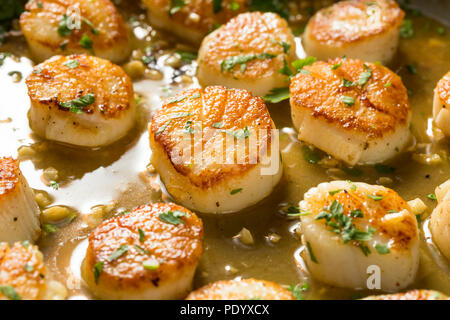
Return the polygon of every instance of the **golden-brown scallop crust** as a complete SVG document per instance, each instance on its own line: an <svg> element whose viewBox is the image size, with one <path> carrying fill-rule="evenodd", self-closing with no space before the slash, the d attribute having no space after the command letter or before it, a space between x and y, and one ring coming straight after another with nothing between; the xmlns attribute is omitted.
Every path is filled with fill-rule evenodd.
<svg viewBox="0 0 450 320"><path fill-rule="evenodd" d="M440 79L435 90L441 100L448 105L450 105L450 70L444 77Z"/></svg>
<svg viewBox="0 0 450 320"><path fill-rule="evenodd" d="M335 58L327 62L318 61L311 65L304 68L307 72L297 74L292 80L290 86L290 99L291 107L308 109L313 117L337 124L341 128L366 135L371 138L378 138L396 130L399 125L406 125L411 111L408 99L407 91L399 76L380 64L367 63L356 59ZM363 87L357 83L362 73L367 72L367 68L371 69L372 75ZM343 101L344 96L353 97L355 101L353 106L346 105ZM344 78L357 84L349 87L343 86ZM336 70L331 69L336 65L341 65Z"/></svg>
<svg viewBox="0 0 450 320"><path fill-rule="evenodd" d="M383 235L392 240L390 244L391 250L407 250L415 239L418 233L416 222L412 215L406 215L402 216L401 221L396 221L396 223L387 223L384 217L390 212L400 212L404 210L410 211L409 205L394 190L387 188L381 188L374 194L368 192L360 187L358 187L354 190L344 189L332 195L330 194L315 206L321 208L330 206L333 201L336 200L343 205L343 214L351 216L351 211L357 209L361 210L365 221L370 221L370 226L376 229L377 233ZM381 200L376 201L370 198L369 195L382 197ZM358 228L359 219L354 219L355 224ZM322 220L324 224L326 220Z"/></svg>
<svg viewBox="0 0 450 320"><path fill-rule="evenodd" d="M203 63L213 70L228 74L232 77L239 79L255 80L265 77L269 77L278 72L283 67L285 59L290 61L296 53L287 54L284 50L283 43L290 45L290 51L295 45L295 41L286 21L274 13L251 12L238 15L221 27L219 31L208 37L208 50L200 63ZM273 58L254 59L245 63L245 71L242 72L240 64L228 71L222 70L221 66L221 62L228 58L253 54L269 54Z"/></svg>
<svg viewBox="0 0 450 320"><path fill-rule="evenodd" d="M36 246L32 245L27 242L18 243L17 241L11 248L7 243L0 243L0 286L4 285L13 287L21 299L32 300L39 299L45 287L45 277L46 269L43 262L43 257ZM9 298L5 296L0 291L0 300L7 299Z"/></svg>
<svg viewBox="0 0 450 320"><path fill-rule="evenodd" d="M363 299L365 300L448 300L449 298L445 295L437 291L431 290L412 290L404 293L370 296Z"/></svg>
<svg viewBox="0 0 450 320"><path fill-rule="evenodd" d="M83 114L100 114L104 119L113 118L119 118L124 112L130 108L134 98L133 93L133 86L130 78L120 67L106 60L96 57L80 54L82 55L56 56L34 67L33 72L27 77L26 82L30 99L33 105L48 108L55 108L62 111L69 112L69 109L62 107L61 103L73 100L89 93L94 93L95 97L95 103L84 107ZM72 68L65 65L72 60L78 61L79 66Z"/></svg>
<svg viewBox="0 0 450 320"><path fill-rule="evenodd" d="M122 288L126 289L152 286L157 287L160 282L173 278L177 271L189 266L196 265L202 253L203 228L202 221L193 213L185 208L172 203L155 203L148 205L144 205L133 209L131 213L104 221L90 236L85 261L85 266L92 267L85 272L93 272L93 266L99 262L103 262L104 266L98 280L104 286L112 288ZM173 224L160 220L159 215L170 211L180 211L186 214L182 217L183 223ZM113 261L107 261L110 255L123 245L128 245L128 251ZM159 261L160 265L156 270L145 270L142 263L149 259ZM141 243L139 228L146 235ZM137 246L149 252L144 254Z"/></svg>
<svg viewBox="0 0 450 320"><path fill-rule="evenodd" d="M308 26L311 36L317 41L330 44L345 44L359 42L372 37L382 34L399 26L403 20L405 13L401 10L396 2L392 0L379 0L375 1L363 0L351 0L349 1L341 1L330 7L322 9L316 13L310 21ZM368 17L372 9L380 13L377 17L377 23L373 23ZM351 26L352 30L348 30L348 28L338 27L341 20L341 25L347 25Z"/></svg>
<svg viewBox="0 0 450 320"><path fill-rule="evenodd" d="M18 162L14 159L10 157L1 157L0 160L0 198L9 193L13 191L17 186L19 182L20 176L21 174Z"/></svg>
<svg viewBox="0 0 450 320"><path fill-rule="evenodd" d="M198 187L207 188L232 175L240 175L257 165L247 161L242 164L237 163L220 165L220 167L197 167L194 162L190 167L172 160L172 152L180 143L186 137L177 133L185 127L187 121L193 121L193 123L201 123L203 129L214 129L213 124L222 123L220 130L231 132L242 130L246 127L250 130L269 130L275 128L264 101L259 97L253 96L249 91L242 89L230 89L220 86L210 86L203 89L191 89L184 91L165 103L161 110L154 114L150 127L150 133L154 139L165 151L176 170L189 178L192 183ZM267 133L267 140L260 138L256 139L260 150L264 148L270 149L270 132ZM188 113L193 115L185 117L172 118L173 114ZM204 147L207 140L203 135L202 144ZM262 159L258 158L258 163Z"/></svg>
<svg viewBox="0 0 450 320"><path fill-rule="evenodd" d="M233 17L240 13L247 11L247 0L221 0L221 10L215 13L213 9L213 0L197 0L185 1L185 5L171 15L169 12L171 8L171 0L143 0L143 3L148 7L150 12L157 12L161 15L168 15L172 21L179 24L184 25L187 29L196 31L205 34L214 30L217 26L225 23ZM238 10L231 10L231 2L239 5ZM192 14L196 14L199 18L198 20L189 18Z"/></svg>
<svg viewBox="0 0 450 320"><path fill-rule="evenodd" d="M68 8L73 7L79 9L81 17L89 20L98 31L98 34L93 34L91 25L87 23L82 23L80 29L74 29L69 36L59 38L56 42L51 39L33 37L33 40L38 41L41 45L56 51L62 51L60 46L64 43L66 50L76 50L87 51L80 45L80 41L83 35L88 35L93 41L93 51L108 49L118 43L127 43L129 38L127 28L122 18L114 5L108 0L98 0L94 1L86 0L31 0L26 4L25 9L20 18L21 27L25 34L31 26L29 21L38 17L47 23L53 25L56 32L63 15L67 13ZM92 7L96 6L97 15L86 14L85 10L87 5Z"/></svg>
<svg viewBox="0 0 450 320"><path fill-rule="evenodd" d="M211 283L190 293L186 299L187 300L249 300L253 299L264 300L295 300L295 298L291 292L274 282L264 280L248 279L244 279L238 280L219 281Z"/></svg>

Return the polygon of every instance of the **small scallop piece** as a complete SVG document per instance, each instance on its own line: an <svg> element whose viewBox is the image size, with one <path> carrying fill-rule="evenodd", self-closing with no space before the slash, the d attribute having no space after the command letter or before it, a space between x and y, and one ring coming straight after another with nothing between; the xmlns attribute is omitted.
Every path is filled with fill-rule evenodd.
<svg viewBox="0 0 450 320"><path fill-rule="evenodd" d="M47 273L42 254L37 247L28 243L28 241L14 243L10 248L8 243L0 243L0 300L46 300L65 299L67 295L67 289L58 282L46 278ZM56 286L59 289L55 290Z"/></svg>
<svg viewBox="0 0 450 320"><path fill-rule="evenodd" d="M336 58L327 62L318 61L311 65L304 68L304 72L297 74L292 80L290 86L290 96L291 114L294 126L298 131L298 138L313 145L335 157L351 165L360 164L370 164L382 162L398 154L405 146L411 137L409 127L411 116L411 112L406 89L398 76L387 68L378 64L366 63L360 60Z"/></svg>
<svg viewBox="0 0 450 320"><path fill-rule="evenodd" d="M199 0L183 1L179 4L171 0L142 0L143 4L148 8L148 18L152 26L165 30L174 34L180 38L198 46L207 34L226 22L236 15L248 9L246 0L224 0L220 1L210 0Z"/></svg>
<svg viewBox="0 0 450 320"><path fill-rule="evenodd" d="M128 214L107 220L97 227L89 238L89 243L85 258L82 265L82 275L92 292L101 299L141 300L176 299L183 299L191 289L194 274L203 250L203 229L202 222L195 214L180 206L170 203L155 203L135 208Z"/></svg>
<svg viewBox="0 0 450 320"><path fill-rule="evenodd" d="M222 213L235 212L255 204L270 194L280 180L282 173L282 166L279 162L279 150L273 137L275 133L275 126L262 99L254 96L248 90L238 89L229 89L217 86L211 86L204 89L192 89L184 91L166 103L159 111L154 114L149 128L152 153L151 162L158 172L167 190L178 202L187 207L203 213Z"/></svg>
<svg viewBox="0 0 450 320"><path fill-rule="evenodd" d="M128 29L113 3L108 0L30 0L25 7L25 11L20 18L20 25L34 58L38 61L43 61L55 55L62 54L92 54L117 63L126 59L130 51Z"/></svg>
<svg viewBox="0 0 450 320"><path fill-rule="evenodd" d="M96 147L110 144L125 136L134 124L136 111L132 81L120 67L104 59L86 55L73 55L71 56L56 56L35 67L33 72L27 77L26 82L31 103L29 114L30 127L39 135L47 139L76 146L89 147Z"/></svg>
<svg viewBox="0 0 450 320"><path fill-rule="evenodd" d="M433 118L436 125L447 137L450 137L450 70L437 84L436 88L434 90L433 113Z"/></svg>
<svg viewBox="0 0 450 320"><path fill-rule="evenodd" d="M385 187L345 181L334 181L327 183L322 183L306 192L304 199L300 203L301 212L305 213L301 218L301 229L303 242L307 249L304 256L309 270L316 279L334 286L356 289L367 289L368 279L372 271L368 271L370 266L375 266L379 268L381 290L389 292L395 292L409 285L414 281L419 265L419 232L415 215L411 211L407 203L394 191Z"/></svg>
<svg viewBox="0 0 450 320"><path fill-rule="evenodd" d="M19 163L11 157L1 157L0 162L0 240L12 244L16 241L21 241L28 240L33 241L37 240L40 234L40 225L39 218L40 210L35 200L33 191L29 186L19 167Z"/></svg>
<svg viewBox="0 0 450 320"><path fill-rule="evenodd" d="M242 279L240 280L235 280L219 281L211 283L190 293L186 299L187 300L295 300L295 298L291 292L274 282L264 280L248 279Z"/></svg>
<svg viewBox="0 0 450 320"><path fill-rule="evenodd" d="M431 214L430 222L429 226L433 237L434 242L436 243L440 250L446 258L450 261L450 179L445 182L437 187L435 193L437 198L438 204Z"/></svg>
<svg viewBox="0 0 450 320"><path fill-rule="evenodd" d="M448 300L449 297L442 293L437 291L431 290L412 290L407 292L394 294L382 295L377 295L365 297L365 298L361 300Z"/></svg>
<svg viewBox="0 0 450 320"><path fill-rule="evenodd" d="M397 50L399 37L399 31L405 15L396 2L391 0L378 0L374 1L362 0L352 0L350 1L341 1L316 13L308 23L303 36L302 41L306 53L316 57L320 60L325 60L330 58L346 56L350 58L356 58L371 62L380 61L385 64L391 61Z"/></svg>
<svg viewBox="0 0 450 320"><path fill-rule="evenodd" d="M246 89L258 96L263 96L274 88L285 87L287 83L287 75L280 72L284 67L288 68L296 58L295 42L294 37L286 21L274 13L251 12L239 15L207 36L203 41L199 51L198 62L198 80L203 85L222 85L232 88L239 88Z"/></svg>

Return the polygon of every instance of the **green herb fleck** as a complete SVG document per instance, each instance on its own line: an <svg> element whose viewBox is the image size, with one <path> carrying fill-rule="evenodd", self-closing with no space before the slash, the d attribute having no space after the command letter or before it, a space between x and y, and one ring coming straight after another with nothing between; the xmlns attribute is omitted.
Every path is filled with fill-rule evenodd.
<svg viewBox="0 0 450 320"><path fill-rule="evenodd" d="M59 184L55 181L50 181L50 187L54 189L54 190L58 190L59 188Z"/></svg>
<svg viewBox="0 0 450 320"><path fill-rule="evenodd" d="M95 97L94 93L91 92L82 97L78 98L65 102L60 103L61 107L70 109L70 112L77 113L82 113L84 107L93 104L95 101Z"/></svg>
<svg viewBox="0 0 450 320"><path fill-rule="evenodd" d="M413 25L412 20L408 19L405 19L403 22L402 26L400 28L400 36L403 38L409 38L413 37L414 33Z"/></svg>
<svg viewBox="0 0 450 320"><path fill-rule="evenodd" d="M95 283L97 284L98 282L99 277L102 272L104 266L104 262L102 261L98 261L94 266L93 270Z"/></svg>
<svg viewBox="0 0 450 320"><path fill-rule="evenodd" d="M186 4L185 0L171 0L171 5L169 11L169 15L173 15L174 14L183 8Z"/></svg>
<svg viewBox="0 0 450 320"><path fill-rule="evenodd" d="M319 162L320 158L318 154L315 149L311 149L311 148L305 145L302 146L302 151L304 159L308 162L312 164L316 164Z"/></svg>
<svg viewBox="0 0 450 320"><path fill-rule="evenodd" d="M314 254L310 243L307 240L306 245L307 249L309 253L311 261L312 261L317 264L319 263Z"/></svg>
<svg viewBox="0 0 450 320"><path fill-rule="evenodd" d="M147 270L155 270L159 268L160 264L159 262L154 259L150 259L148 260L143 262L142 264L144 269Z"/></svg>
<svg viewBox="0 0 450 320"><path fill-rule="evenodd" d="M371 77L373 72L367 64L365 64L363 65L366 71L362 72L359 77L358 84L362 87L366 84Z"/></svg>
<svg viewBox="0 0 450 320"><path fill-rule="evenodd" d="M31 265L27 263L24 265L24 270L28 272L30 272L34 271L34 269L33 265Z"/></svg>
<svg viewBox="0 0 450 320"><path fill-rule="evenodd" d="M139 238L139 242L143 243L145 240L145 234L143 230L139 228L138 227Z"/></svg>
<svg viewBox="0 0 450 320"><path fill-rule="evenodd" d="M79 43L83 48L87 49L92 50L93 41L92 40L89 36L85 35L83 35L79 42Z"/></svg>
<svg viewBox="0 0 450 320"><path fill-rule="evenodd" d="M128 245L122 245L112 253L111 254L107 259L110 263L111 262L115 260L125 254L128 250Z"/></svg>
<svg viewBox="0 0 450 320"><path fill-rule="evenodd" d="M342 99L342 102L346 105L350 107L354 105L355 101L354 97L349 96L345 96L345 94Z"/></svg>
<svg viewBox="0 0 450 320"><path fill-rule="evenodd" d="M3 295L12 300L21 300L21 298L17 292L12 286L6 285L0 285L0 291Z"/></svg>
<svg viewBox="0 0 450 320"><path fill-rule="evenodd" d="M79 65L79 61L74 59L73 59L71 60L70 60L64 63L64 65L72 69L77 68Z"/></svg>
<svg viewBox="0 0 450 320"><path fill-rule="evenodd" d="M221 72L225 72L224 71L228 72L232 70L235 66L240 65L245 65L247 62L258 59L260 60L271 59L272 59L277 56L273 54L264 53L256 55L255 54L247 55L241 55L228 57L225 59L221 61L220 66L221 68ZM242 68L241 66L241 70L242 72ZM245 72L245 67L244 70Z"/></svg>
<svg viewBox="0 0 450 320"><path fill-rule="evenodd" d="M288 290L292 293L296 300L304 300L303 293L309 289L309 287L308 283L303 283L305 284L299 285L301 284L291 285L286 289Z"/></svg>
<svg viewBox="0 0 450 320"><path fill-rule="evenodd" d="M376 249L378 253L382 254L386 254L390 253L390 250L388 245L382 244L378 244L378 242L375 246L375 250Z"/></svg>
<svg viewBox="0 0 450 320"><path fill-rule="evenodd" d="M179 218L186 216L186 213L181 211L175 210L174 211L170 211L163 213L159 214L159 219L167 223L173 224L175 225L184 223L185 222L181 219Z"/></svg>
<svg viewBox="0 0 450 320"><path fill-rule="evenodd" d="M377 195L367 194L367 196L375 201L379 201L383 199L385 197L381 195Z"/></svg>
<svg viewBox="0 0 450 320"><path fill-rule="evenodd" d="M143 255L145 254L149 254L151 252L137 245L134 245L134 247L139 253Z"/></svg>
<svg viewBox="0 0 450 320"><path fill-rule="evenodd" d="M234 189L229 193L232 195L236 194L242 191L244 189L242 188L236 188L238 189Z"/></svg>
<svg viewBox="0 0 450 320"><path fill-rule="evenodd" d="M427 197L432 200L437 200L437 198L435 194L431 193L432 194L428 194Z"/></svg>
<svg viewBox="0 0 450 320"><path fill-rule="evenodd" d="M41 227L43 227L44 231L51 234L52 233L54 233L58 231L58 227L52 224L45 224Z"/></svg>
<svg viewBox="0 0 450 320"><path fill-rule="evenodd" d="M281 88L275 88L271 89L267 95L263 96L263 99L267 102L274 103L278 103L284 100L289 99L290 96L289 91L289 87L285 87Z"/></svg>
<svg viewBox="0 0 450 320"><path fill-rule="evenodd" d="M220 128L219 129L223 127L223 122L219 122L212 124L212 127L216 128Z"/></svg>

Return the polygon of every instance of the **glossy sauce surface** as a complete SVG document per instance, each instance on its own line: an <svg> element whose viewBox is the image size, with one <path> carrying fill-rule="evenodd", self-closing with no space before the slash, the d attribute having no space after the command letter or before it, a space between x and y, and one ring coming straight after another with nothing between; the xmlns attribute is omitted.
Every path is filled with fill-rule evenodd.
<svg viewBox="0 0 450 320"><path fill-rule="evenodd" d="M328 168L337 164L330 160L313 165L304 158L304 144L298 141L291 122L289 106L287 102L267 106L280 134L280 145L285 175L275 191L258 205L235 214L215 216L202 215L205 234L204 253L195 277L195 287L219 280L251 277L273 281L286 285L308 282L311 288L304 294L307 299L347 299L369 293L332 288L311 279L305 269L301 254L302 248L295 230L298 220L287 219L282 213L287 206L296 206L308 189L322 182L337 179L359 181L374 184L387 180L379 177L389 177L393 182L385 185L396 190L406 201L420 197L429 208L422 216L421 231L421 264L417 279L411 288L435 289L450 295L450 267L431 242L427 217L437 203L427 197L440 184L450 177L449 142L435 133L431 119L433 90L436 83L450 68L450 29L446 29L443 35L436 31L441 25L423 16L411 16L416 31L412 39L401 39L397 58L389 67L401 76L405 85L410 91L410 103L413 111L412 130L415 140L409 150L387 164L396 170L388 173L381 173L371 166L350 169ZM81 279L79 267L87 245L86 240L93 228L86 219L95 206L112 204L113 209L104 218L112 216L149 202L171 200L159 182L157 174L147 169L150 157L148 142L147 124L153 111L160 107L162 100L184 89L198 86L194 76L191 83L183 82L183 75L191 76L195 75L195 64L185 64L176 70L164 64L177 44L177 40L154 30L146 23L144 11L138 7L134 10L129 1L119 8L133 34L133 48L137 49L152 46L157 49L163 40L167 42L159 52L155 67L164 73L164 79L159 81L138 79L134 82L136 92L140 97L138 122L128 136L111 146L94 150L82 150L41 140L32 134L28 124L27 114L29 102L24 79L31 72L32 66L23 36L12 37L0 48L0 52L12 52L17 58L6 58L0 70L0 156L12 155L16 157L21 146L32 146L37 153L29 159L21 161L21 169L33 189L46 191L54 200L50 206L59 205L68 206L79 214L73 222L60 225L56 233L44 235L39 243L51 276L68 286L70 298L93 298ZM50 187L42 177L44 170L51 166L58 171L58 189ZM251 231L255 244L247 246L232 238L244 227ZM9 75L10 71L20 71L24 78L17 82ZM439 163L427 164L423 160L438 154ZM304 57L298 36L298 56ZM409 72L407 65L414 66L418 73ZM278 242L268 240L276 238L280 237ZM325 154L317 152L321 159Z"/></svg>

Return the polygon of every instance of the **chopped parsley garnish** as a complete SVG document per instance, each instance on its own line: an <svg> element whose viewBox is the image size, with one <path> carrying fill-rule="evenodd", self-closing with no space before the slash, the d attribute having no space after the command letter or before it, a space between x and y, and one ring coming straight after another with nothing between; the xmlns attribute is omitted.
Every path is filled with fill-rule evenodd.
<svg viewBox="0 0 450 320"><path fill-rule="evenodd" d="M213 0L213 12L216 13L220 12L222 9L222 0Z"/></svg>
<svg viewBox="0 0 450 320"><path fill-rule="evenodd" d="M391 86L393 84L390 82L386 82L388 83L384 84L384 87L387 88Z"/></svg>
<svg viewBox="0 0 450 320"><path fill-rule="evenodd" d="M357 210L351 210L350 215L355 218L362 218L363 216L363 214L361 210L359 209L355 209Z"/></svg>
<svg viewBox="0 0 450 320"><path fill-rule="evenodd" d="M8 75L12 77L15 76L17 80L14 79L14 81L20 82L22 79L22 73L19 71L12 71L8 72Z"/></svg>
<svg viewBox="0 0 450 320"><path fill-rule="evenodd" d="M390 250L388 245L382 244L378 244L378 242L375 246L375 250L376 249L378 253L382 254L386 254L390 253Z"/></svg>
<svg viewBox="0 0 450 320"><path fill-rule="evenodd" d="M155 133L155 135L162 134L160 133L164 132L167 127L171 122L171 120L168 121L158 129Z"/></svg>
<svg viewBox="0 0 450 320"><path fill-rule="evenodd" d="M198 93L195 94L191 96L181 96L170 101L167 103L170 104L180 102L188 98L193 99L199 98L201 95ZM184 113L179 113L182 114ZM188 114L191 115L193 114Z"/></svg>
<svg viewBox="0 0 450 320"><path fill-rule="evenodd" d="M306 66L312 65L316 60L316 58L312 56L310 56L303 59L299 59L292 62L292 66L299 72Z"/></svg>
<svg viewBox="0 0 450 320"><path fill-rule="evenodd" d="M64 65L72 69L77 68L79 65L79 61L74 59L73 59L71 60L70 60L64 63Z"/></svg>
<svg viewBox="0 0 450 320"><path fill-rule="evenodd" d="M37 2L37 6L40 10L41 8L42 10L43 6L41 2Z"/></svg>
<svg viewBox="0 0 450 320"><path fill-rule="evenodd" d="M50 233L54 233L58 231L58 227L52 224L45 224L42 226L45 232Z"/></svg>
<svg viewBox="0 0 450 320"><path fill-rule="evenodd" d="M236 2L231 2L229 7L231 7L229 8L233 11L235 11L239 10L240 6L240 4Z"/></svg>
<svg viewBox="0 0 450 320"><path fill-rule="evenodd" d="M117 259L123 255L129 250L128 245L122 245L112 253L111 254L107 259L110 263L111 262Z"/></svg>
<svg viewBox="0 0 450 320"><path fill-rule="evenodd" d="M319 162L320 158L318 154L315 149L312 149L305 145L302 146L302 151L304 159L308 162L312 164L316 164Z"/></svg>
<svg viewBox="0 0 450 320"><path fill-rule="evenodd" d="M91 21L85 18L83 18L83 20L87 25L91 27L91 31L94 35L98 35L99 34L99 30L97 29Z"/></svg>
<svg viewBox="0 0 450 320"><path fill-rule="evenodd" d="M54 190L58 190L59 188L59 184L55 181L50 181L50 187L54 189Z"/></svg>
<svg viewBox="0 0 450 320"><path fill-rule="evenodd" d="M345 94L342 99L342 102L346 105L350 107L354 105L355 101L354 97L349 96L345 96Z"/></svg>
<svg viewBox="0 0 450 320"><path fill-rule="evenodd" d="M246 65L247 62L258 59L261 60L269 59L273 59L277 55L266 53L262 53L257 55L253 54L249 55L241 55L228 57L225 59L220 63L221 71L222 72L226 71L227 72L231 71L235 66L240 65L241 67L241 72L245 71Z"/></svg>
<svg viewBox="0 0 450 320"><path fill-rule="evenodd" d="M274 88L270 90L268 94L267 94L262 98L267 102L274 103L278 103L284 100L289 99L290 95L289 91L289 87L285 87L281 88Z"/></svg>
<svg viewBox="0 0 450 320"><path fill-rule="evenodd" d="M151 252L137 245L134 245L134 247L139 253L143 255L145 254L149 254Z"/></svg>
<svg viewBox="0 0 450 320"><path fill-rule="evenodd" d="M363 216L361 211L356 212L352 210L353 216L344 215L343 205L336 200L334 200L331 205L327 207L315 217L315 220L319 220L326 219L326 225L329 229L332 232L340 235L344 243L348 243L350 241L354 241L357 246L363 251L364 255L368 255L370 252L369 248L363 243L370 240L371 240L375 229L369 226L367 231L357 229L353 222L353 218L362 218Z"/></svg>
<svg viewBox="0 0 450 320"><path fill-rule="evenodd" d="M58 30L58 34L62 37L70 36L71 35L73 30L77 29L81 29L81 23L78 19L74 19L70 16L64 14L59 22L57 32Z"/></svg>
<svg viewBox="0 0 450 320"><path fill-rule="evenodd" d="M363 65L366 71L362 72L359 77L358 84L362 87L366 84L371 77L373 72L367 64L365 64Z"/></svg>
<svg viewBox="0 0 450 320"><path fill-rule="evenodd" d="M188 63L192 62L192 61L197 59L197 53L193 52L178 50L177 49L176 54L179 55L180 59Z"/></svg>
<svg viewBox="0 0 450 320"><path fill-rule="evenodd" d="M342 64L344 63L340 62L336 64L335 64L330 68L333 70L335 70L342 66Z"/></svg>
<svg viewBox="0 0 450 320"><path fill-rule="evenodd" d="M185 0L170 0L171 3L169 11L169 15L173 15L174 14L183 8L186 4Z"/></svg>
<svg viewBox="0 0 450 320"><path fill-rule="evenodd" d="M439 35L444 35L446 33L446 29L443 27L438 27L437 30L436 30Z"/></svg>
<svg viewBox="0 0 450 320"><path fill-rule="evenodd" d="M193 121L192 120L188 120L185 125L184 128L184 132L188 134L193 134L195 132L194 129L193 127L192 129L192 125Z"/></svg>
<svg viewBox="0 0 450 320"><path fill-rule="evenodd" d="M293 71L291 69L285 58L283 59L284 63L282 68L278 70L278 73L285 75L289 77L293 75Z"/></svg>
<svg viewBox="0 0 450 320"><path fill-rule="evenodd" d="M94 266L93 270L95 283L97 284L98 282L99 277L102 272L104 266L104 262L102 261L98 261Z"/></svg>
<svg viewBox="0 0 450 320"><path fill-rule="evenodd" d="M284 53L287 54L289 53L291 46L289 43L282 41L281 42L276 40L277 39L273 38L271 39L272 43L282 46L283 50Z"/></svg>
<svg viewBox="0 0 450 320"><path fill-rule="evenodd" d="M219 129L223 127L223 122L219 122L212 124L212 127L216 128L220 128Z"/></svg>
<svg viewBox="0 0 450 320"><path fill-rule="evenodd" d="M164 213L160 213L159 215L159 219L164 222L176 225L178 224L182 224L185 222L181 219L179 218L186 216L186 213L181 211L175 210L173 211L169 211Z"/></svg>
<svg viewBox="0 0 450 320"><path fill-rule="evenodd" d="M94 93L91 92L79 98L74 99L69 101L60 103L61 107L70 109L70 112L77 113L82 113L84 107L93 104L95 101L95 97Z"/></svg>
<svg viewBox="0 0 450 320"><path fill-rule="evenodd" d="M344 190L342 189L336 189L338 190L329 191L329 194L332 196Z"/></svg>
<svg viewBox="0 0 450 320"><path fill-rule="evenodd" d="M22 241L22 243L21 243L24 248L27 248L28 247L30 243L29 240L24 240L26 241Z"/></svg>
<svg viewBox="0 0 450 320"><path fill-rule="evenodd" d="M356 83L349 80L344 77L343 80L343 86L346 87L351 87L356 85Z"/></svg>
<svg viewBox="0 0 450 320"><path fill-rule="evenodd" d="M414 33L413 25L412 20L408 19L405 19L403 22L402 26L400 28L400 36L403 38L409 38L413 37Z"/></svg>
<svg viewBox="0 0 450 320"><path fill-rule="evenodd" d="M172 119L187 117L191 116L195 113L185 112L180 112L178 113L174 113L168 116L170 117L167 118Z"/></svg>
<svg viewBox="0 0 450 320"><path fill-rule="evenodd" d="M289 17L289 11L287 5L287 1L281 0L249 0L248 3L249 11L273 12L277 13L282 17L286 19L290 18Z"/></svg>
<svg viewBox="0 0 450 320"><path fill-rule="evenodd" d="M249 131L248 127L243 128L245 129L239 129L235 131L233 131L225 130L225 133L230 135L239 140L243 140L250 136L251 134L250 129Z"/></svg>
<svg viewBox="0 0 450 320"><path fill-rule="evenodd" d="M232 195L234 195L242 191L244 189L242 188L236 188L238 189L234 189L229 193Z"/></svg>
<svg viewBox="0 0 450 320"><path fill-rule="evenodd" d="M313 252L311 245L307 240L306 245L306 247L309 253L311 261L312 261L317 264L319 263Z"/></svg>
<svg viewBox="0 0 450 320"><path fill-rule="evenodd" d="M435 194L431 193L432 194L428 194L427 197L432 200L437 200L437 198Z"/></svg>
<svg viewBox="0 0 450 320"><path fill-rule="evenodd" d="M295 217L311 215L311 212L307 211L301 211L300 207L296 206L289 206L287 209L286 215L289 217Z"/></svg>
<svg viewBox="0 0 450 320"><path fill-rule="evenodd" d="M21 298L17 292L12 286L8 285L0 285L0 291L3 295L12 300L21 300Z"/></svg>
<svg viewBox="0 0 450 320"><path fill-rule="evenodd" d="M92 40L89 36L85 35L83 35L79 42L80 45L84 48L90 50L92 50L93 41Z"/></svg>
<svg viewBox="0 0 450 320"><path fill-rule="evenodd" d="M143 262L142 265L145 270L155 270L159 268L160 264L159 262L154 259L150 259L148 260Z"/></svg>
<svg viewBox="0 0 450 320"><path fill-rule="evenodd" d="M143 230L139 228L138 227L139 238L139 242L143 243L145 240L145 234Z"/></svg>
<svg viewBox="0 0 450 320"><path fill-rule="evenodd" d="M304 300L303 293L309 289L309 287L308 283L303 283L302 285L298 284L294 285L291 285L286 289L292 293L296 300Z"/></svg>
<svg viewBox="0 0 450 320"><path fill-rule="evenodd" d="M379 195L377 195L367 194L367 196L375 201L381 201L384 197L385 196Z"/></svg>

